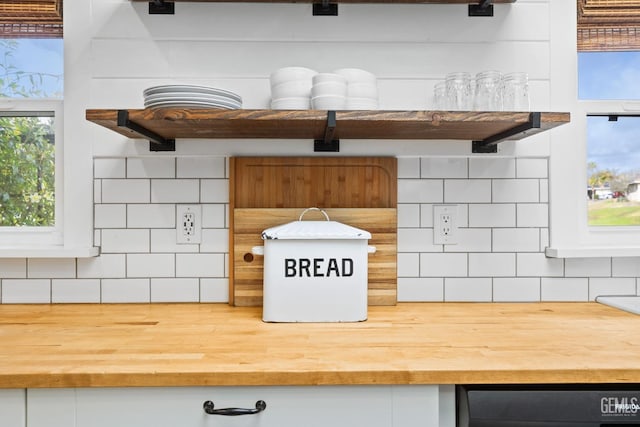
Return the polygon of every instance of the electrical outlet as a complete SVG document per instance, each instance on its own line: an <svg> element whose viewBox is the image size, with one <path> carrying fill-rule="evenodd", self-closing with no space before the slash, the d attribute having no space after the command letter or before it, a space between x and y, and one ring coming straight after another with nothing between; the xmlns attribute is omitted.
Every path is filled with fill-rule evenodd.
<svg viewBox="0 0 640 427"><path fill-rule="evenodd" d="M434 205L433 217L434 227L434 244L458 244L457 210L457 205Z"/></svg>
<svg viewBox="0 0 640 427"><path fill-rule="evenodd" d="M176 244L194 244L201 243L201 229L202 213L201 205L176 205Z"/></svg>

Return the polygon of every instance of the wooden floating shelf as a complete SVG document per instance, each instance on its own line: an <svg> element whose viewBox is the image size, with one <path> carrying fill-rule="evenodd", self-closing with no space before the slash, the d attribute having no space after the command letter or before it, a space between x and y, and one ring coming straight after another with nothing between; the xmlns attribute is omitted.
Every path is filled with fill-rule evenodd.
<svg viewBox="0 0 640 427"><path fill-rule="evenodd" d="M160 146L170 144L180 138L235 139L269 138L274 139L311 139L328 143L333 140L348 139L425 140L452 140L473 141L474 152L494 152L498 143L507 140L518 140L556 127L569 122L571 114L564 112L504 112L450 111L399 111L379 110L357 111L291 110L251 110L245 109L231 110L175 108L125 110L105 109L91 109L86 111L86 119L127 137L148 139Z"/></svg>

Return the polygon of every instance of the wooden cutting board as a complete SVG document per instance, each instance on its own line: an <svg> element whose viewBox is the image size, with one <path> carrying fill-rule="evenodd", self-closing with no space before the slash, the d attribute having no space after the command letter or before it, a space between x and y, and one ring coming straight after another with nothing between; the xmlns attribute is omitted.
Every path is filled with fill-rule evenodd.
<svg viewBox="0 0 640 427"><path fill-rule="evenodd" d="M238 157L230 159L230 303L239 306L262 306L263 261L261 256L251 256L251 247L262 245L261 232L267 228L297 220L304 209L314 206L324 209L331 219L368 231L373 235L369 244L377 247L377 253L369 255L369 277L368 292L370 305L395 305L397 297L397 160L393 158L363 158L335 157L331 158L305 157L257 158ZM304 220L325 220L320 214L312 212L304 216Z"/></svg>

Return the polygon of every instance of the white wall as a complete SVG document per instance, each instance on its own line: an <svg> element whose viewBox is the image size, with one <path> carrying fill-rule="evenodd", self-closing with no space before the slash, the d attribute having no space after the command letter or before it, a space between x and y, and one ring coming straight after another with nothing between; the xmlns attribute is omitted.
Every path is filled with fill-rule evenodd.
<svg viewBox="0 0 640 427"><path fill-rule="evenodd" d="M242 95L245 108L266 108L269 100L269 73L282 66L302 65L324 72L343 67L361 67L378 75L381 109L426 109L432 107L432 86L449 71L495 69L530 73L532 109L564 111L553 71L576 55L554 45L552 35L563 36L561 17L552 16L551 0L519 0L514 4L496 5L494 18L468 18L465 5L340 5L339 17L312 17L310 4L281 4L178 3L175 16L147 15L147 4L120 0L69 1L65 12L66 44L65 147L78 147L72 160L83 163L71 188L93 187L93 199L86 195L75 208L95 220L95 242L102 245L102 256L91 259L0 259L1 302L31 302L226 301L228 198L226 157L233 155L313 155L310 141L244 140L223 141L179 140L176 153L149 154L146 141L133 142L84 120L86 108L142 108L142 89L158 84L173 83L203 84L230 89ZM398 249L399 299L415 301L587 301L599 293L637 293L640 268L635 258L547 259L543 251L549 240L549 146L559 142L552 131L522 141L501 144L498 155L470 155L470 143L434 141L341 141L341 155L393 155L399 157L399 211ZM175 203L202 203L205 215L203 244L175 246ZM432 204L457 203L462 221L459 245L433 245Z"/></svg>

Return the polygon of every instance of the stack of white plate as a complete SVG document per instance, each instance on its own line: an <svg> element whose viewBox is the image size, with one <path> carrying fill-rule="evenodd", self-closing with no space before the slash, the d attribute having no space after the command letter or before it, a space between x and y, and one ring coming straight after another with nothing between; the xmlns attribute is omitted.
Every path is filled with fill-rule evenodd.
<svg viewBox="0 0 640 427"><path fill-rule="evenodd" d="M317 74L317 71L302 67L284 67L273 72L270 76L271 98L271 108L279 110L289 109L296 110L309 109L313 76Z"/></svg>
<svg viewBox="0 0 640 427"><path fill-rule="evenodd" d="M311 101L312 108L318 110L344 110L346 107L347 91L347 79L339 74L331 73L319 73L314 76L312 80Z"/></svg>
<svg viewBox="0 0 640 427"><path fill-rule="evenodd" d="M162 85L148 88L143 91L144 101L145 108L204 108L227 109L240 109L242 106L242 98L238 95L232 92L221 89L209 87L190 85Z"/></svg>
<svg viewBox="0 0 640 427"><path fill-rule="evenodd" d="M365 70L354 68L342 68L344 69L335 70L334 73L343 76L347 81L347 86L346 109L351 110L373 110L378 109L378 97L377 80L375 75Z"/></svg>

